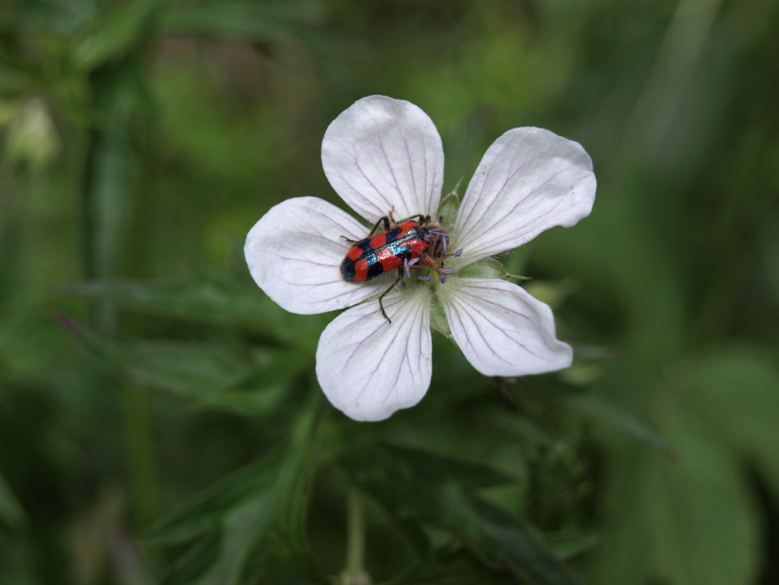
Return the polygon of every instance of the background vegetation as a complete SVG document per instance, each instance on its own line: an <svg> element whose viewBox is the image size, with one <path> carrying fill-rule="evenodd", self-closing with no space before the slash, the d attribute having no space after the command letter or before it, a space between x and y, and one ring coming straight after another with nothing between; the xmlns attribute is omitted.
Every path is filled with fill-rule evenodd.
<svg viewBox="0 0 779 585"><path fill-rule="evenodd" d="M779 583L779 3L774 0L589 0L179 0L5 0L0 6L0 121L4 146L0 166L0 584L153 584L323 583L344 569L348 510L363 501L367 569L375 582L464 584L738 585ZM536 277L527 288L555 307L560 337L576 346L576 362L570 370L524 381L482 378L446 339L435 338L433 385L421 405L377 424L356 424L326 405L312 372L317 337L333 315L302 317L282 312L250 281L241 250L246 232L272 205L292 196L315 195L340 204L323 175L318 151L327 123L357 99L375 93L408 99L426 110L442 133L447 160L446 190L474 169L489 143L510 127L541 126L582 143L593 159L600 186L593 214L573 229L556 228L504 260L512 270Z"/></svg>

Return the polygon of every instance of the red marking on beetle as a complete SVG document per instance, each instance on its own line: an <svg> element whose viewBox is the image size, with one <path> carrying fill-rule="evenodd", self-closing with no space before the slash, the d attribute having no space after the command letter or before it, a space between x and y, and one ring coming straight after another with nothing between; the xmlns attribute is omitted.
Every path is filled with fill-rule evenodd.
<svg viewBox="0 0 779 585"><path fill-rule="evenodd" d="M355 269L355 273L354 282L364 282L367 280L367 276L369 265L369 261L364 258L355 263L354 267Z"/></svg>
<svg viewBox="0 0 779 585"><path fill-rule="evenodd" d="M428 274L418 279L431 282L430 272L436 271L442 284L446 281L446 275L453 274L456 270L444 269L444 258L461 255L462 251L452 254L447 254L447 239L450 233L441 227L430 222L430 216L418 215L396 224L390 216L380 218L366 238L353 243L341 264L341 274L345 281L360 283L397 271L398 276L394 282L378 299L382 315L391 323L383 307L382 300L406 275L410 275L410 270L424 267L428 269ZM378 228L383 225L384 229L381 233L375 233Z"/></svg>
<svg viewBox="0 0 779 585"><path fill-rule="evenodd" d="M397 257L390 248L385 248L380 250L376 254L376 259L381 264L383 272L386 273L398 268L402 263L402 259Z"/></svg>
<svg viewBox="0 0 779 585"><path fill-rule="evenodd" d="M376 235L371 238L369 243L371 247L375 250L379 249L386 245L387 232L383 232Z"/></svg>

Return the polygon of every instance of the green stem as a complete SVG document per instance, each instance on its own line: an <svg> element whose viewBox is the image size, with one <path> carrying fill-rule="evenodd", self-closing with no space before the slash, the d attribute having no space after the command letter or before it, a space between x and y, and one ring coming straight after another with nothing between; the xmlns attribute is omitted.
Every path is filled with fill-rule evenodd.
<svg viewBox="0 0 779 585"><path fill-rule="evenodd" d="M346 566L340 577L340 585L371 585L370 575L365 571L364 565L365 547L365 528L362 495L355 487L350 487L347 496L347 539Z"/></svg>
<svg viewBox="0 0 779 585"><path fill-rule="evenodd" d="M84 251L84 269L87 280L109 280L122 276L126 258L127 242L139 174L138 154L133 139L138 127L136 106L139 92L138 81L141 64L131 55L124 59L104 65L90 73L89 80L97 122L90 132L85 168L83 200L85 224ZM128 386L121 389L123 403L128 470L134 527L140 533L155 520L159 508L151 422L147 394L140 389ZM94 326L103 334L116 335L118 327L116 310L102 301L94 306Z"/></svg>
<svg viewBox="0 0 779 585"><path fill-rule="evenodd" d="M125 385L122 389L125 417L125 429L130 491L133 513L133 528L140 534L146 531L159 516L159 498L157 487L151 418L147 393L143 388L129 385Z"/></svg>

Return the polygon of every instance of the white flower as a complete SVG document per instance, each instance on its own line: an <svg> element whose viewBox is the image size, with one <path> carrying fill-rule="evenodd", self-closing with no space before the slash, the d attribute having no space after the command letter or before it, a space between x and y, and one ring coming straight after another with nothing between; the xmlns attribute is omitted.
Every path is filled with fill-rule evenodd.
<svg viewBox="0 0 779 585"><path fill-rule="evenodd" d="M414 275L382 301L392 324L382 316L377 298L393 281L381 277L361 284L342 280L339 267L350 245L345 239L358 240L368 237L368 227L326 201L312 197L290 199L272 208L249 232L244 250L249 268L259 287L284 309L298 314L315 314L357 305L338 316L322 333L316 355L316 372L320 385L332 404L354 420L377 421L420 402L430 385L432 370L430 315L434 297L443 307L452 337L474 368L486 376L519 376L554 371L571 365L572 347L556 339L552 310L515 284L504 280L450 276L445 281L420 282ZM490 146L471 180L450 232L450 249L463 249L461 257L447 259L447 268L458 269L525 244L541 232L554 226L571 227L591 212L596 188L591 159L579 144L539 128L518 128L507 131ZM346 203L371 224L390 213L399 219L421 214L436 216L441 197L444 157L440 136L430 118L417 105L379 95L360 99L329 125L322 143L323 168L331 185Z"/></svg>

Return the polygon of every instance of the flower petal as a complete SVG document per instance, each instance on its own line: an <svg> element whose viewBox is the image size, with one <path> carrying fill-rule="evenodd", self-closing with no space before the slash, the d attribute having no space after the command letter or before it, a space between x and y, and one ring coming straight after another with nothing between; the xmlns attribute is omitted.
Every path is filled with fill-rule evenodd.
<svg viewBox="0 0 779 585"><path fill-rule="evenodd" d="M386 321L380 311L378 301L362 304L343 313L326 328L320 338L316 356L316 373L321 387L332 404L352 419L363 421L377 421L386 419L398 410L416 405L425 394L430 384L432 369L432 351L429 319L431 295L429 287L417 286L384 299L385 310L392 320L391 324Z"/></svg>
<svg viewBox="0 0 779 585"><path fill-rule="evenodd" d="M541 232L554 226L570 227L589 214L595 198L596 184L591 159L580 145L543 129L529 127L512 129L496 140L485 154L468 186L453 229L452 245L465 250L461 259L453 264L463 266L492 255L521 246L534 238Z"/></svg>
<svg viewBox="0 0 779 585"><path fill-rule="evenodd" d="M570 366L572 359L572 350L570 346L556 339L553 314L549 306L535 299L519 286L502 280L488 279L449 278L445 285L438 287L438 295L444 307L452 335L468 361L481 373L488 376L519 376L554 371Z"/></svg>
<svg viewBox="0 0 779 585"><path fill-rule="evenodd" d="M367 229L351 216L326 201L313 197L291 198L272 208L254 226L248 234L244 250L247 263L254 280L271 299L288 311L301 314L312 314L341 309L358 303L381 292L387 285L383 282L358 284L342 280L340 272L340 264L350 246L341 236L355 240L367 237Z"/></svg>
<svg viewBox="0 0 779 585"><path fill-rule="evenodd" d="M440 137L431 119L418 107L412 103L383 96L369 96L358 101L337 117L326 130L322 145L322 160L325 173L334 190L360 215L373 222L391 212L396 220L419 214L435 214L439 204L443 177L444 156Z"/></svg>

